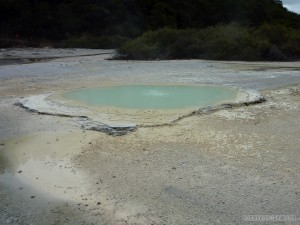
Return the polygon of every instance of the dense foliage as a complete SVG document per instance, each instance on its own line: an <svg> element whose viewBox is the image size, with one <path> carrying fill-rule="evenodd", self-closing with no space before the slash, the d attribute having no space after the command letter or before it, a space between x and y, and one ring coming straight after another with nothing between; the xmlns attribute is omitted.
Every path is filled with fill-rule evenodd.
<svg viewBox="0 0 300 225"><path fill-rule="evenodd" d="M254 61L261 60L296 60L300 58L300 30L286 27L282 25L275 25L265 24L257 28L251 28L232 23L234 24L222 25L201 29L188 29L180 30L165 28L154 31L148 31L141 36L133 40L128 42L118 50L118 58L147 60L152 59L186 59L193 58L223 60L250 60Z"/></svg>
<svg viewBox="0 0 300 225"><path fill-rule="evenodd" d="M252 59L248 56L251 52L254 59L280 59L299 58L299 41L300 15L287 11L282 5L280 0L150 0L1 0L0 17L1 39L41 40L45 39L59 43L63 46L72 47L109 48L123 46L120 50L120 57L145 59L154 58L191 58L240 59ZM4 45L3 40L0 45Z"/></svg>

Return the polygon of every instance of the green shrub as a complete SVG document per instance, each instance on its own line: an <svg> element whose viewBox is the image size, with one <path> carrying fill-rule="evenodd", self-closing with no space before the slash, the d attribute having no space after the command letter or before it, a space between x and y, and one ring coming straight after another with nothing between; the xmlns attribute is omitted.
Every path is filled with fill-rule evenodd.
<svg viewBox="0 0 300 225"><path fill-rule="evenodd" d="M143 36L141 37L136 39L132 41L127 42L124 46L119 49L118 50L118 57L123 58L129 59L133 59L146 60L153 59L157 58L158 54L158 50L156 46L152 45L146 43Z"/></svg>
<svg viewBox="0 0 300 225"><path fill-rule="evenodd" d="M118 57L122 59L135 59L139 60L160 59L177 59L196 58L222 60L249 60L253 61L262 60L287 60L300 58L300 31L280 25L266 24L258 28L244 27L233 22L232 24L220 25L203 29L193 29L179 30L167 28L163 28L155 31L148 31L136 39L129 41L118 50Z"/></svg>

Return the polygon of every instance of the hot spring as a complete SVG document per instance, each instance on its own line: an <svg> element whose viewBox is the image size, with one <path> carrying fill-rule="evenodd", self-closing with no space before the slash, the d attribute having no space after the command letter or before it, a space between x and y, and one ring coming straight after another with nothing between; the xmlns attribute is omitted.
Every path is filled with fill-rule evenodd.
<svg viewBox="0 0 300 225"><path fill-rule="evenodd" d="M117 86L96 88L78 89L64 93L64 97L68 99L75 100L87 105L105 107L118 107L130 109L179 109L195 107L200 108L218 104L222 102L231 100L236 97L237 91L233 89L225 87L210 86L166 85L123 85Z"/></svg>

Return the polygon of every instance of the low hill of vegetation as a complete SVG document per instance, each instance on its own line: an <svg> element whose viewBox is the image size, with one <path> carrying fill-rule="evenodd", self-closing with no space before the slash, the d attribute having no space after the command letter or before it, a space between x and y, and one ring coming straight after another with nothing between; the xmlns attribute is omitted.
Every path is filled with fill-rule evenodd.
<svg viewBox="0 0 300 225"><path fill-rule="evenodd" d="M265 60L272 61L279 61L296 60L300 59L300 30L280 25L264 24L257 28L243 26L236 24L228 24L226 25L221 25L200 29L184 29L180 30L168 28L165 28L154 31L148 31L141 36L124 44L118 51L116 58L127 59L138 59L142 60L157 59L192 59L236 60L255 61Z"/></svg>
<svg viewBox="0 0 300 225"><path fill-rule="evenodd" d="M0 10L0 47L7 47L20 44L27 46L42 43L52 43L59 47L102 48L118 48L118 58L127 59L170 59L193 58L239 60L296 60L300 58L300 15L290 12L282 6L282 2L277 0L163 0L40 0L2 0Z"/></svg>

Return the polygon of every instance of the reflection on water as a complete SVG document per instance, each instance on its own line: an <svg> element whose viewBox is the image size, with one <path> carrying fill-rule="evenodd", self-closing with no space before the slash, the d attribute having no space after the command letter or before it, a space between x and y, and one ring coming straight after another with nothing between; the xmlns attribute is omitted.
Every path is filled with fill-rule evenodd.
<svg viewBox="0 0 300 225"><path fill-rule="evenodd" d="M9 165L8 161L5 156L4 156L0 154L0 175L6 172L6 171L9 167Z"/></svg>
<svg viewBox="0 0 300 225"><path fill-rule="evenodd" d="M155 96L161 96L159 97L164 96L170 95L170 93L162 92L163 91L151 90L147 90L142 94L146 95Z"/></svg>
<svg viewBox="0 0 300 225"><path fill-rule="evenodd" d="M12 170L7 170L0 175L0 181L7 184L14 185L19 182L33 187L43 193L46 194L58 196L63 196L64 199L74 200L78 192L83 185L82 179L80 174L70 166L70 163L65 160L55 160L48 157L44 160L40 160L30 159L23 164L17 166Z"/></svg>
<svg viewBox="0 0 300 225"><path fill-rule="evenodd" d="M82 174L72 166L69 155L80 150L81 146L73 140L78 140L78 136L68 134L65 138L63 143L59 143L54 135L53 136L49 135L43 135L36 137L25 138L19 142L11 141L6 147L1 149L0 154L0 183L8 185L12 187L20 187L24 186L31 187L46 196L69 200L75 200L80 199L80 195L83 191L84 183Z"/></svg>

